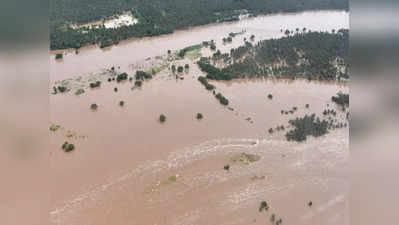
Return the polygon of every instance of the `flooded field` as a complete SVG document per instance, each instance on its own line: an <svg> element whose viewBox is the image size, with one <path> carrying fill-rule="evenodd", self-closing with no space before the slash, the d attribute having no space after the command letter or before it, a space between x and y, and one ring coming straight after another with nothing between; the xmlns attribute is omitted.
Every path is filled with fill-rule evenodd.
<svg viewBox="0 0 399 225"><path fill-rule="evenodd" d="M341 111L331 101L331 97L340 91L347 93L349 89L346 83L275 79L242 79L229 82L211 82L230 102L229 106L222 106L212 94L197 79L202 73L193 60L188 58L170 61L166 55L168 49L175 50L213 38L222 52L243 44L243 38L255 34L256 40L282 36L280 29L303 27L314 30L328 30L348 27L348 14L343 12L325 11L275 15L248 19L239 22L205 26L160 37L126 41L105 51L92 47L82 49L78 55L69 54L61 61L51 60L51 86L66 79L71 90L66 93L50 94L50 132L52 149L48 154L56 182L51 193L53 207L48 211L51 224L69 225L148 224L166 225L237 224L269 224L273 213L276 221L281 218L284 224L349 224L348 205L349 184L347 179L348 141L348 128L333 130L323 137L308 139L305 143L287 142L284 136L284 131L269 133L268 129L283 125L289 130L288 121L298 116L314 113L322 117L323 109L336 109L338 120L345 121L346 113ZM113 73L106 70L113 66L119 73L127 72L131 77L137 69L157 69L156 75L138 88L133 81L107 82ZM232 44L223 44L221 39L231 32L239 32L243 30L247 32L234 38ZM168 68L171 64L179 66L189 65L189 69L176 77ZM61 145L66 141L75 145L75 150L68 153L62 152ZM102 80L100 88L87 88L88 82ZM267 201L270 209L260 212L259 206L262 201ZM282 115L280 111L294 108L298 108L294 114ZM161 114L167 116L164 123L158 122ZM89 109L92 104L98 104L97 111ZM200 53L207 56L209 49L204 48ZM81 88L85 91L77 96L75 91ZM196 118L197 113L204 115L201 120ZM268 99L269 94L273 94L273 99Z"/></svg>

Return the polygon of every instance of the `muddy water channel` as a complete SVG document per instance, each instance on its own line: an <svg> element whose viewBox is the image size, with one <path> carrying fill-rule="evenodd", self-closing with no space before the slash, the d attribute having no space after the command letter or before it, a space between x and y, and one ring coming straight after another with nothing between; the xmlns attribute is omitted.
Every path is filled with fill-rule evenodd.
<svg viewBox="0 0 399 225"><path fill-rule="evenodd" d="M280 28L306 27L312 29L330 30L348 26L347 13L324 11L268 16L249 19L235 23L211 25L156 38L125 42L105 52L95 48L85 48L78 55L68 54L61 63L51 60L51 83L68 78L69 86L73 91L50 96L51 112L51 123L61 125L59 129L50 132L52 149L49 153L55 183L51 194L53 207L49 211L50 223L66 225L151 224L165 225L238 224L272 224L270 219L273 214L285 224L349 224L347 201L349 190L346 172L348 155L348 128L333 130L326 135L318 138L309 138L305 143L287 142L284 136L285 131L269 133L267 129L281 125L287 126L290 119L312 113L321 116L324 109L336 109L338 120L345 121L345 113L340 111L330 100L338 91L348 92L348 87L345 83L329 82L310 82L305 80L243 79L227 82L211 82L230 102L229 106L222 106L212 94L197 79L202 73L193 60L187 58L166 63L177 65L189 64L189 69L181 74L179 79L165 66L165 52L169 49L175 50L204 40L215 39L219 50L226 51L243 43L243 38L254 34L260 39L280 36ZM107 82L110 73L103 69L115 66L118 72L127 72L131 77L138 68L145 69L155 66L161 70L151 80L145 81L141 87L134 87L134 81ZM230 32L237 32L243 29L248 30L244 35L235 37L231 45L223 45L220 39ZM76 150L66 153L60 149L65 140L74 144ZM101 88L86 88L89 81L102 80ZM259 212L260 201L267 201L270 209ZM294 114L282 115L280 110L288 110L294 107L299 108ZM79 87L86 91L78 96L73 93ZM159 114L164 114L167 120L163 123L159 122ZM94 102L99 106L95 112L89 108ZM202 121L196 118L197 113L204 115ZM202 55L208 54L209 49L202 49ZM268 99L268 94L272 94L274 99ZM314 204L309 207L309 200Z"/></svg>

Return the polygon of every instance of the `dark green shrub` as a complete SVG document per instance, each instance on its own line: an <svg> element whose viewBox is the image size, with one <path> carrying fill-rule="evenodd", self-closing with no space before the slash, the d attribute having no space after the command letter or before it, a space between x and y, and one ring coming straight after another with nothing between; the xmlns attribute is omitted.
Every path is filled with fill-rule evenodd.
<svg viewBox="0 0 399 225"><path fill-rule="evenodd" d="M178 72L180 73L184 71L184 70L183 66L179 66L177 69Z"/></svg>
<svg viewBox="0 0 399 225"><path fill-rule="evenodd" d="M309 208L310 207L313 205L312 201L309 201L308 204Z"/></svg>
<svg viewBox="0 0 399 225"><path fill-rule="evenodd" d="M229 103L228 99L224 97L221 93L218 93L215 97L217 98L222 105L228 105Z"/></svg>
<svg viewBox="0 0 399 225"><path fill-rule="evenodd" d="M120 101L119 104L120 106L124 106L124 101Z"/></svg>
<svg viewBox="0 0 399 225"><path fill-rule="evenodd" d="M121 81L129 79L128 78L128 74L126 73L122 73L118 75L116 79L118 81L116 82L121 82Z"/></svg>
<svg viewBox="0 0 399 225"><path fill-rule="evenodd" d="M196 117L199 121L200 120L203 118L203 115L200 113L197 113Z"/></svg>
<svg viewBox="0 0 399 225"><path fill-rule="evenodd" d="M74 145L67 142L64 142L63 146L62 144L62 148L65 152L69 152L74 150L75 148L75 146Z"/></svg>
<svg viewBox="0 0 399 225"><path fill-rule="evenodd" d="M310 115L305 115L305 116L301 118L297 118L294 120L290 120L289 122L294 128L295 129L289 131L286 133L286 137L288 141L294 141L301 142L306 140L309 135L316 137L322 136L328 132L329 122L325 120L321 120L314 114Z"/></svg>
<svg viewBox="0 0 399 225"><path fill-rule="evenodd" d="M76 89L75 95L80 95L84 93L85 93L84 89L78 89L77 91Z"/></svg>
<svg viewBox="0 0 399 225"><path fill-rule="evenodd" d="M118 92L118 88L116 86L114 89L114 92Z"/></svg>
<svg viewBox="0 0 399 225"><path fill-rule="evenodd" d="M176 67L177 66L173 65L171 67L173 73L177 72L176 71Z"/></svg>
<svg viewBox="0 0 399 225"><path fill-rule="evenodd" d="M271 94L269 94L268 97L268 99L271 99L269 100L273 99L273 95Z"/></svg>
<svg viewBox="0 0 399 225"><path fill-rule="evenodd" d="M308 104L306 104L305 107L308 108L311 106Z"/></svg>
<svg viewBox="0 0 399 225"><path fill-rule="evenodd" d="M166 116L163 114L161 114L159 118L159 121L162 123L166 121Z"/></svg>
<svg viewBox="0 0 399 225"><path fill-rule="evenodd" d="M189 69L189 64L185 64L185 69Z"/></svg>
<svg viewBox="0 0 399 225"><path fill-rule="evenodd" d="M348 106L349 104L349 94L344 94L340 92L336 94L338 95L331 98L333 102L335 102L337 104L342 106L343 107Z"/></svg>
<svg viewBox="0 0 399 225"><path fill-rule="evenodd" d="M140 70L136 71L136 75L135 76L136 80L140 80L151 79L152 77L152 75L143 71L138 71Z"/></svg>
<svg viewBox="0 0 399 225"><path fill-rule="evenodd" d="M62 59L63 58L63 54L61 53L57 53L55 57L55 59Z"/></svg>
<svg viewBox="0 0 399 225"><path fill-rule="evenodd" d="M58 91L62 93L66 91L68 89L64 86L58 86Z"/></svg>
<svg viewBox="0 0 399 225"><path fill-rule="evenodd" d="M93 83L90 83L90 87L93 88L100 87L101 83L100 81L97 81Z"/></svg>
<svg viewBox="0 0 399 225"><path fill-rule="evenodd" d="M259 208L259 212L261 212L263 210L267 211L269 208L269 207L266 201L262 201L260 204Z"/></svg>
<svg viewBox="0 0 399 225"><path fill-rule="evenodd" d="M98 109L98 105L94 103L95 104L91 104L90 108L93 110L97 110Z"/></svg>
<svg viewBox="0 0 399 225"><path fill-rule="evenodd" d="M110 78L108 78L108 82L111 82L113 80Z"/></svg>
<svg viewBox="0 0 399 225"><path fill-rule="evenodd" d="M206 78L202 76L201 75L198 79L205 87L207 90L211 90L216 89L214 88L216 87L211 84L209 84Z"/></svg>
<svg viewBox="0 0 399 225"><path fill-rule="evenodd" d="M229 171L230 167L231 166L227 164L227 165L224 166L224 170Z"/></svg>

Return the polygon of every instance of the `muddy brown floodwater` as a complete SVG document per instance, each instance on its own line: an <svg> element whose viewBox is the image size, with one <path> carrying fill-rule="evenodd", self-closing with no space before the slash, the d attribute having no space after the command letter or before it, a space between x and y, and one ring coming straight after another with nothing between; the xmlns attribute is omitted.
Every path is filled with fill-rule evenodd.
<svg viewBox="0 0 399 225"><path fill-rule="evenodd" d="M286 142L283 132L268 133L269 128L288 124L288 120L303 115L313 113L321 115L325 108L337 109L330 99L339 91L348 92L349 88L345 83L331 82L311 82L304 80L242 79L229 82L210 82L230 100L229 108L221 105L215 98L197 79L202 73L193 61L186 59L172 62L177 65L191 64L189 71L183 75L184 80L176 79L167 68L161 71L151 80L145 81L142 87L132 89L134 82L103 82L100 88L90 90L86 88L84 94L77 96L72 92L50 96L51 114L50 123L60 124L61 128L50 134L52 151L48 153L55 182L51 191L52 207L49 211L50 224L71 225L146 225L257 224L268 224L273 213L277 219L282 218L284 224L349 224L348 205L349 184L347 178L348 142L348 128L333 130L323 137L309 139L303 143ZM282 14L255 18L233 23L206 26L165 36L122 43L105 52L94 48L83 49L78 55L67 55L62 63L51 60L51 82L58 80L80 76L84 77L113 65L121 67L119 71L132 75L136 67L131 65L141 60L163 54L169 49L176 50L203 40L216 39L218 48L226 51L230 48L243 43L242 38L254 34L261 39L280 35L280 29L302 27L325 30L347 27L349 15L345 12L324 11L295 14ZM231 32L247 29L244 35L236 37L234 43L229 46L220 44L219 39ZM248 163L232 162L243 153L257 155L260 159ZM64 140L73 143L76 148L74 152L66 153L60 149ZM259 212L260 202L266 200L271 208L266 212ZM280 111L290 109L295 106L299 109L292 115L281 115ZM158 120L160 114L166 114L166 123L161 124ZM345 121L345 113L338 110L338 119ZM92 103L99 105L97 111L89 110ZM202 113L204 118L200 121L195 118L197 113ZM268 94L274 95L272 101L267 98ZM222 169L226 165L230 165L229 171ZM118 104L122 99L125 103L123 107ZM312 208L307 205L309 200L313 202Z"/></svg>

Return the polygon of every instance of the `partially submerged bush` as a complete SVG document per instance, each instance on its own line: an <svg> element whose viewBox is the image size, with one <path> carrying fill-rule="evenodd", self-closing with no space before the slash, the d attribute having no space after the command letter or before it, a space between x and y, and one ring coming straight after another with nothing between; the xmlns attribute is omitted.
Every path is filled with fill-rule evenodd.
<svg viewBox="0 0 399 225"><path fill-rule="evenodd" d="M230 167L230 165L228 164L224 166L224 170L229 171Z"/></svg>
<svg viewBox="0 0 399 225"><path fill-rule="evenodd" d="M75 148L76 147L72 144L67 142L64 142L63 146L62 144L62 148L65 152L69 152L74 150Z"/></svg>
<svg viewBox="0 0 399 225"><path fill-rule="evenodd" d="M203 118L203 115L200 113L197 113L196 117L199 121L200 120Z"/></svg>
<svg viewBox="0 0 399 225"><path fill-rule="evenodd" d="M286 137L288 141L294 141L301 142L306 140L309 135L316 137L322 136L328 132L328 128L329 124L328 121L324 120L321 121L315 114L311 114L313 115L305 115L305 116L301 118L297 118L294 120L290 120L289 122L294 128L295 129L289 131L286 133Z"/></svg>
<svg viewBox="0 0 399 225"><path fill-rule="evenodd" d="M159 121L162 123L166 121L166 116L163 114L161 114L159 118Z"/></svg>
<svg viewBox="0 0 399 225"><path fill-rule="evenodd" d="M263 210L267 211L269 208L269 207L266 201L262 201L260 204L259 208L259 212L263 211Z"/></svg>
<svg viewBox="0 0 399 225"><path fill-rule="evenodd" d="M61 126L56 124L52 124L49 129L50 131L54 132L57 131L60 127L61 129Z"/></svg>
<svg viewBox="0 0 399 225"><path fill-rule="evenodd" d="M90 87L93 88L100 87L101 83L100 81L97 81L93 83L90 83Z"/></svg>
<svg viewBox="0 0 399 225"><path fill-rule="evenodd" d="M343 107L349 106L349 94L345 94L341 92L340 92L336 94L338 95L331 98L333 102L334 102L339 105Z"/></svg>
<svg viewBox="0 0 399 225"><path fill-rule="evenodd" d="M151 79L152 77L152 75L146 72L138 70L137 72L136 70L136 74L135 76L136 80L140 80Z"/></svg>
<svg viewBox="0 0 399 225"><path fill-rule="evenodd" d="M91 104L90 108L92 109L90 110L97 110L98 109L98 105L94 103L95 104Z"/></svg>
<svg viewBox="0 0 399 225"><path fill-rule="evenodd" d="M219 94L215 94L217 95L215 96L219 101L222 105L228 105L229 103L228 99L224 97L221 93L217 93Z"/></svg>
<svg viewBox="0 0 399 225"><path fill-rule="evenodd" d="M85 93L84 89L78 89L77 91L76 89L75 95L80 95L84 93Z"/></svg>
<svg viewBox="0 0 399 225"><path fill-rule="evenodd" d="M116 79L118 81L116 82L121 82L121 81L129 79L128 78L128 74L126 73L121 73L123 74L119 74Z"/></svg>
<svg viewBox="0 0 399 225"><path fill-rule="evenodd" d="M206 78L202 76L201 75L198 79L205 87L207 90L211 90L215 89L215 86L211 84L209 84Z"/></svg>
<svg viewBox="0 0 399 225"><path fill-rule="evenodd" d="M67 91L67 88L64 86L58 86L57 88L59 92L63 93L63 92Z"/></svg>

